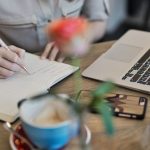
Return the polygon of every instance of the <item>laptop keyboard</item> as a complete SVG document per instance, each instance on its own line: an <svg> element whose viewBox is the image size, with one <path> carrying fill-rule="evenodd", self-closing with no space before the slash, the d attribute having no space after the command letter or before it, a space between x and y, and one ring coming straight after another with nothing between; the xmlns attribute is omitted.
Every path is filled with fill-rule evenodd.
<svg viewBox="0 0 150 150"><path fill-rule="evenodd" d="M138 61L125 75L122 79L123 80L127 80L131 82L136 82L140 84L149 85L150 85L150 48Z"/></svg>

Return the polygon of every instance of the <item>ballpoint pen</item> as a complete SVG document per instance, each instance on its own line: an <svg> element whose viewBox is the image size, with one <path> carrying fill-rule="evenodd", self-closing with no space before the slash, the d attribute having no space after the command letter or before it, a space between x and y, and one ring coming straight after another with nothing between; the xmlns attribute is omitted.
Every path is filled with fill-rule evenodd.
<svg viewBox="0 0 150 150"><path fill-rule="evenodd" d="M0 45L9 51L11 51L8 46L4 43L4 42L0 37ZM30 74L25 66L19 65L26 73Z"/></svg>

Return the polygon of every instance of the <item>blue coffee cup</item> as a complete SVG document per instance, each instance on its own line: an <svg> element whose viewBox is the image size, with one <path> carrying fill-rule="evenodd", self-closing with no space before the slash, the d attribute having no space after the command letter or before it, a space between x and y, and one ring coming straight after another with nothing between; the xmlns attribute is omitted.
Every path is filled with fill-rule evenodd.
<svg viewBox="0 0 150 150"><path fill-rule="evenodd" d="M48 94L48 96L40 98L40 100L32 100L32 99L24 101L21 105L19 109L20 116L22 123L23 128L26 133L28 137L32 142L34 144L39 148L44 149L52 150L56 150L61 148L68 144L70 140L74 137L78 135L79 131L79 126L78 119L75 114L69 106L65 103L64 103L63 99L53 96L49 96ZM53 101L58 101L64 104L65 106L66 104L65 109L68 109L69 115L70 116L67 120L66 118L65 120L55 124L46 124L46 125L40 122L40 124L34 121L34 118L38 118L38 115L46 108L44 107L49 107L49 109L52 109L51 102ZM63 113L64 113L63 109L62 112Z"/></svg>

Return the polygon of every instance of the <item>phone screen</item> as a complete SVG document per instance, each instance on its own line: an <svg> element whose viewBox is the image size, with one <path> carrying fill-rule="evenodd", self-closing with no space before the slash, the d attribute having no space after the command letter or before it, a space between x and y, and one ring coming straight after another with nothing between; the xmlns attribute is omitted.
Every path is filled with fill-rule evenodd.
<svg viewBox="0 0 150 150"><path fill-rule="evenodd" d="M110 94L105 98L107 99L109 103L111 103L114 110L114 112L118 113L122 113L122 114L126 113L130 114L141 115L144 113L145 108L147 104L147 99L145 97L141 97L129 95L119 94Z"/></svg>

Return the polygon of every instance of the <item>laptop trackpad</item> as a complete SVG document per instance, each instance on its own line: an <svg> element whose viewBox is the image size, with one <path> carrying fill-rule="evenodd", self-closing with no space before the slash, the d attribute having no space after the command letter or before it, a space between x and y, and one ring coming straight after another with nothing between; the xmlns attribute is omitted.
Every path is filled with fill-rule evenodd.
<svg viewBox="0 0 150 150"><path fill-rule="evenodd" d="M142 49L143 48L139 47L123 44L119 44L117 45L116 45L113 47L108 51L106 53L104 57L108 59L111 59L116 61L120 61L128 63L129 62L134 58L135 58L135 57Z"/></svg>

